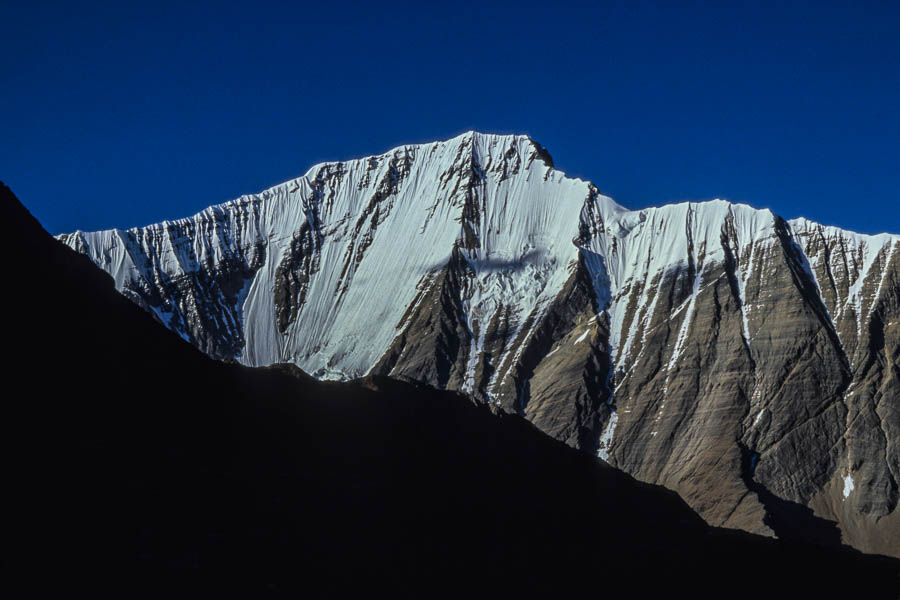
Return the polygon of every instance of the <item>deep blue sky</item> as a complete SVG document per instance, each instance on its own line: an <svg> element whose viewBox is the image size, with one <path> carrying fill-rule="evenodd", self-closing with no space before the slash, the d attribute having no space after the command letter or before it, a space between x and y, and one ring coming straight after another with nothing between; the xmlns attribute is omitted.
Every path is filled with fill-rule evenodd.
<svg viewBox="0 0 900 600"><path fill-rule="evenodd" d="M0 176L51 232L133 226L192 214L208 205L262 189L305 172L313 163L379 153L399 144L447 138L467 130L528 133L548 148L560 169L589 180L624 205L635 208L681 200L721 197L866 232L900 230L900 3L890 2L526 3L325 2L272 4L260 1L134 6L129 3L41 3L0 0L4 32L0 48Z"/></svg>

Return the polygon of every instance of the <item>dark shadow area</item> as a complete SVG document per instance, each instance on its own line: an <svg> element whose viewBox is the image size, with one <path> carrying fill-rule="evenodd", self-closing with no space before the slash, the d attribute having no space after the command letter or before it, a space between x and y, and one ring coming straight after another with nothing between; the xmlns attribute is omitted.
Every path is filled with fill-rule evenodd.
<svg viewBox="0 0 900 600"><path fill-rule="evenodd" d="M742 476L748 488L758 496L766 511L765 524L773 530L779 539L813 544L835 548L848 548L842 544L841 532L836 522L816 516L811 509L801 504L780 498L753 479L753 473L759 459L758 454L741 445L742 461Z"/></svg>
<svg viewBox="0 0 900 600"><path fill-rule="evenodd" d="M836 547L841 546L841 533L836 522L821 518L816 516L811 509L800 504L779 498L758 484L751 488L757 495L764 506L767 513L764 523L771 528L780 539L815 543L820 545Z"/></svg>
<svg viewBox="0 0 900 600"><path fill-rule="evenodd" d="M515 259L494 258L478 259L464 259L464 266L481 274L497 272L516 272L524 269L527 265L534 264L538 264L544 252L537 249L533 249L524 253L519 257ZM440 261L429 266L424 269L424 273L430 273L445 268L449 262L454 260L455 249L448 259Z"/></svg>

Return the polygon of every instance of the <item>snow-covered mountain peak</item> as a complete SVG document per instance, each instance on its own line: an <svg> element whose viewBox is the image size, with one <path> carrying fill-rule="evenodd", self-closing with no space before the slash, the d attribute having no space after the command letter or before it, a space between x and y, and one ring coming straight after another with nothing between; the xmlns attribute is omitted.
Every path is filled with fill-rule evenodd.
<svg viewBox="0 0 900 600"><path fill-rule="evenodd" d="M894 422L877 412L893 371L882 368L900 336L897 296L900 236L861 235L719 199L629 210L600 193L597 186L556 169L547 151L528 136L466 132L449 140L401 146L374 156L316 165L297 179L206 209L192 217L139 228L59 236L115 277L116 287L177 333L210 355L256 366L288 361L319 378L346 379L369 373L410 377L443 388L459 390L527 417L550 435L590 451L644 479L682 490L710 522L769 533L762 509L745 487L747 457L752 478L783 498L802 503L851 473L857 490L896 490L887 446L871 435ZM834 495L838 507L864 500L876 516L891 513L897 503L888 493ZM730 479L710 488L706 476L724 470ZM854 516L841 524L863 536Z"/></svg>
<svg viewBox="0 0 900 600"><path fill-rule="evenodd" d="M114 276L117 288L175 332L210 355L257 366L290 361L318 378L347 379L368 373L409 377L443 388L458 390L526 417L551 436L592 452L642 479L676 488L711 523L771 534L765 508L746 485L748 477L781 498L809 506L812 498L831 498L817 507L863 548L873 522L897 512L893 464L898 434L885 399L898 396L888 363L900 339L900 235L862 235L720 199L629 210L600 193L595 185L556 170L548 152L528 136L484 134L470 131L445 141L404 145L373 156L315 165L300 177L177 220L139 228L64 235L61 239ZM841 482L851 476L856 489L841 494ZM863 512L874 518L858 526Z"/></svg>
<svg viewBox="0 0 900 600"><path fill-rule="evenodd" d="M568 279L579 260L589 271L599 310L610 312L612 349L627 348L630 334L624 320L636 307L649 312L652 294L645 282L662 282L667 273L688 272L697 291L703 285L705 268L731 261L740 269L753 269L755 248L778 241L778 219L773 213L720 199L629 210L600 193L594 185L555 169L549 152L527 135L499 135L469 131L444 141L399 146L379 155L315 165L303 176L204 210L193 217L127 230L72 234L60 237L113 274L120 289L141 301L165 323L213 355L234 356L250 365L289 361L321 376L350 377L365 373L403 327L405 313L448 265L462 259L471 276L462 281L460 311L473 345L472 357L480 352L479 331L502 310L515 307L505 318L513 328L534 324ZM185 277L195 289L186 295L196 303L200 287L219 297L214 306L179 305L187 300L175 291ZM816 225L797 219L789 225L807 238ZM860 257L863 267L877 259L877 251ZM747 273L737 272L738 289L742 290ZM844 235L831 228L823 228L830 235ZM643 295L632 297L639 286Z"/></svg>
<svg viewBox="0 0 900 600"><path fill-rule="evenodd" d="M349 170L362 166L369 166L401 157L412 157L420 156L456 159L474 157L477 164L481 166L487 166L500 160L503 156L516 154L523 158L529 158L534 155L540 156L544 163L552 167L552 159L547 151L529 136L522 134L497 134L483 133L472 130L448 139L439 141L401 145L379 154L341 161L329 161L313 165L302 177L314 178L324 169L343 168Z"/></svg>

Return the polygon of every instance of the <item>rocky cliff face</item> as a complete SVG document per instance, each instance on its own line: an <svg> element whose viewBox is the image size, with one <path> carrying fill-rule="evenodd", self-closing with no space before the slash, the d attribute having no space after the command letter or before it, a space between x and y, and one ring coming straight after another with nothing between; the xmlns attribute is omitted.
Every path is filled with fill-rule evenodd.
<svg viewBox="0 0 900 600"><path fill-rule="evenodd" d="M381 156L313 167L306 175L266 191L211 208L193 217L137 229L63 235L61 239L113 275L118 289L210 355L257 366L289 361L320 378L345 379L370 374L407 376L444 388L458 390L528 418L550 435L594 454L639 478L677 490L709 523L786 537L815 534L824 542L844 541L864 550L899 555L898 477L900 473L900 257L898 236L864 236L717 200L628 212L586 182L559 173L546 151L527 137L468 134L443 142L399 148Z"/></svg>

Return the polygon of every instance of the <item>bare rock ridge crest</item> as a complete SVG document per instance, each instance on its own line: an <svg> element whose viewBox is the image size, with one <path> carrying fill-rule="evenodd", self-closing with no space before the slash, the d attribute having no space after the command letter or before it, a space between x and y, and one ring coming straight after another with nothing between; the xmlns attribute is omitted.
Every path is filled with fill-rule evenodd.
<svg viewBox="0 0 900 600"><path fill-rule="evenodd" d="M192 217L138 228L58 236L111 274L119 290L208 355L256 366L290 362L321 379L348 379L370 374L405 376L442 388L462 391L529 419L550 435L594 454L640 479L674 489L711 524L790 538L812 530L826 543L845 543L869 552L900 555L900 235L862 235L719 200L629 211L601 194L594 185L556 170L547 151L528 137L469 133L447 141L401 147L379 156L314 166L303 176L256 194L213 206Z"/></svg>

